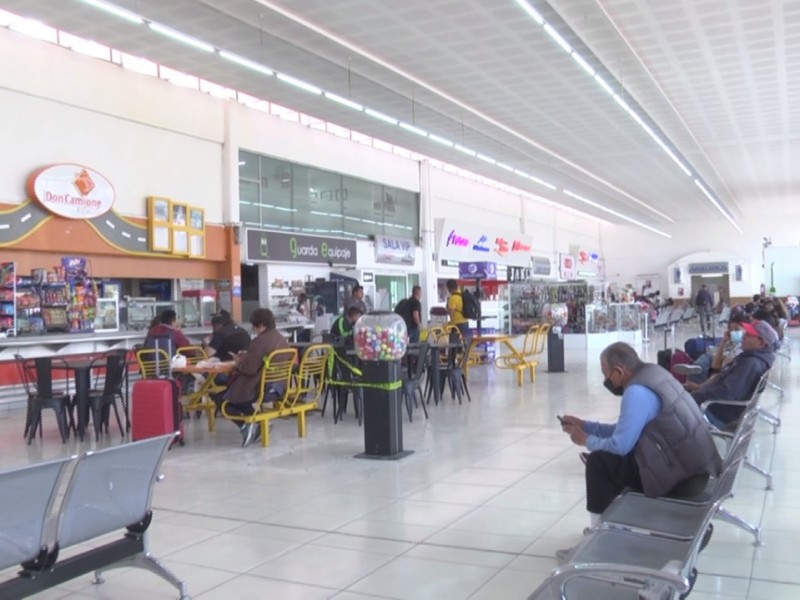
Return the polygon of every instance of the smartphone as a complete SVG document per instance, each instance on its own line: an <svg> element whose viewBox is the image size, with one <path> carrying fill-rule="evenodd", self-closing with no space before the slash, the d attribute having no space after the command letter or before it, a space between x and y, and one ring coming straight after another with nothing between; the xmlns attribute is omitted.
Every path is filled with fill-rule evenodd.
<svg viewBox="0 0 800 600"><path fill-rule="evenodd" d="M558 415L557 414L557 418L561 425L564 425L564 421L562 416Z"/></svg>

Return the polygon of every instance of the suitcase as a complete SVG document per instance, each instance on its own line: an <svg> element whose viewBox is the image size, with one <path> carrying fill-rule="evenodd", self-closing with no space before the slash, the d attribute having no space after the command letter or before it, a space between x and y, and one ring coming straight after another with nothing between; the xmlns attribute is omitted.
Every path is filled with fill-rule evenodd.
<svg viewBox="0 0 800 600"><path fill-rule="evenodd" d="M686 383L687 377L686 375L676 374L673 369L677 364L691 364L695 361L687 353L679 350L676 350L672 355L670 361L670 371L675 378L681 383Z"/></svg>
<svg viewBox="0 0 800 600"><path fill-rule="evenodd" d="M665 349L657 352L657 364L668 371L670 371L671 363L672 349Z"/></svg>
<svg viewBox="0 0 800 600"><path fill-rule="evenodd" d="M142 379L134 383L132 395L131 420L131 438L135 441L170 433L179 432L174 442L184 445L184 431L182 413L182 407L180 401L181 391L178 382L172 379Z"/></svg>

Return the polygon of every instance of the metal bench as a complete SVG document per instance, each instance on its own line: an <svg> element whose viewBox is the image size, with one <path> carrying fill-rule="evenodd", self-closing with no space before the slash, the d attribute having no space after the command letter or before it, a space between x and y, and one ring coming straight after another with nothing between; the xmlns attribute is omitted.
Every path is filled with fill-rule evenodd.
<svg viewBox="0 0 800 600"><path fill-rule="evenodd" d="M0 514L0 569L21 565L17 576L0 583L0 600L17 600L59 585L83 574L95 572L95 583L103 583L102 571L122 567L144 568L160 576L178 589L182 600L188 600L186 585L149 553L147 533L152 518L151 503L153 485L160 479L159 470L165 454L174 436L173 434L85 453L81 456L28 466L0 473L0 500L5 508ZM119 530L122 538L64 559L58 558L61 550ZM65 494L54 514L53 507L65 473L70 466L72 470Z"/></svg>

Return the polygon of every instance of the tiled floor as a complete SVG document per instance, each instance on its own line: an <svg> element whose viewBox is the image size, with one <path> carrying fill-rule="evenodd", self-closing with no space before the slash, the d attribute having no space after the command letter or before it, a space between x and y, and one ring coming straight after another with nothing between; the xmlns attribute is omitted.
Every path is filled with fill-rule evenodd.
<svg viewBox="0 0 800 600"><path fill-rule="evenodd" d="M297 439L294 421L276 423L268 450L255 446L242 450L237 429L220 420L216 434L208 434L203 420L189 423L187 446L170 451L165 463L166 480L157 486L151 539L153 552L187 582L193 599L259 598L357 600L371 598L426 599L525 599L556 565L554 550L574 544L586 522L582 469L577 450L560 430L555 415L566 413L614 420L619 401L603 390L597 356L571 351L567 356L568 373L550 374L540 368L536 384L517 388L513 374L480 367L472 371L472 403L460 406L449 399L404 427L405 447L416 452L398 463L353 459L362 448L362 431L350 416L335 426L330 415L311 417L306 440ZM779 407L785 423L779 435L773 436L766 425L759 424L754 453L759 463L774 466L775 491L765 492L762 479L746 471L740 479L737 496L728 505L765 528L765 546L755 549L748 534L721 522L699 564L700 575L692 598L800 599L800 556L795 545L800 529L800 464L793 463L800 427L794 420L792 389L798 385L799 363L786 365L784 380L787 394L780 405L776 390L767 391L765 405ZM92 586L89 577L77 579L38 598L170 599L178 596L168 584L144 571L110 571L104 586ZM17 464L89 448L59 444L50 417L46 416L46 439L28 448L21 443L22 414L12 414L0 422L0 466ZM644 353L655 360L653 344Z"/></svg>

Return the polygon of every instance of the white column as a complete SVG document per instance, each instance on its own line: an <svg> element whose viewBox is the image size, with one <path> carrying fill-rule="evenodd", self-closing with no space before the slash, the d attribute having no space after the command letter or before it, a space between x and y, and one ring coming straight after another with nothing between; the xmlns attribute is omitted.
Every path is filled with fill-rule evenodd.
<svg viewBox="0 0 800 600"><path fill-rule="evenodd" d="M419 165L420 171L420 242L422 249L422 270L420 284L423 290L422 301L422 320L423 326L427 325L430 307L438 298L437 286L437 271L435 259L435 232L433 210L432 204L433 200L430 184L430 163L426 160L422 160Z"/></svg>

